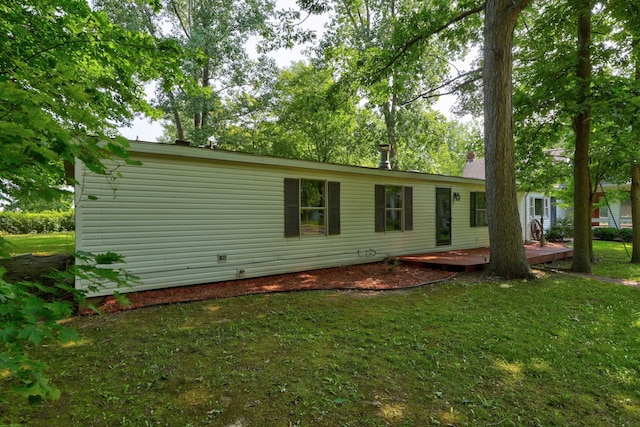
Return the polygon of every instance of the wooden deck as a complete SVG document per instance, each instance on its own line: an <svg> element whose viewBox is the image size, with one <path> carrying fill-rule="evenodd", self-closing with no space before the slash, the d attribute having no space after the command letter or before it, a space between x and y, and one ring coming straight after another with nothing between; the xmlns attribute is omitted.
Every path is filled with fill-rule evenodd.
<svg viewBox="0 0 640 427"><path fill-rule="evenodd" d="M489 247L466 249L402 256L398 257L399 261L405 263L418 263L431 268L438 268L450 271L464 271L468 272L482 269L488 266L490 254ZM541 247L536 243L534 244L525 245L526 254L531 265L547 263L562 259L573 257L573 249L558 243L548 243Z"/></svg>

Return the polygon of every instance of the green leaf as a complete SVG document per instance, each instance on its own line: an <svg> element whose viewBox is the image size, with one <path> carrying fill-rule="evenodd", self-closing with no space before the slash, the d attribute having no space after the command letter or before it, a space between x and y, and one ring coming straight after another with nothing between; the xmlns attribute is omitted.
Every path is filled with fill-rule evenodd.
<svg viewBox="0 0 640 427"><path fill-rule="evenodd" d="M110 142L106 145L106 149L111 153L118 157L122 158L126 158L129 157L129 154L125 148L120 145L115 143Z"/></svg>
<svg viewBox="0 0 640 427"><path fill-rule="evenodd" d="M94 256L96 264L103 265L121 263L125 261L122 256L116 253L112 252L107 252L105 253L95 254Z"/></svg>
<svg viewBox="0 0 640 427"><path fill-rule="evenodd" d="M44 337L50 335L45 332L41 328L36 325L24 325L18 333L17 338L19 339L28 341L32 343L37 344L41 342Z"/></svg>

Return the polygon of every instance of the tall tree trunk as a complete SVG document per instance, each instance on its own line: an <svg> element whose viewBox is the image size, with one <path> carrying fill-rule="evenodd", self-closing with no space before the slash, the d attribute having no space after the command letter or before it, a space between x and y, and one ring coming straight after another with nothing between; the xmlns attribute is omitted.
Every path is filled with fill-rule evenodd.
<svg viewBox="0 0 640 427"><path fill-rule="evenodd" d="M390 146L389 155L389 161L392 169L398 169L398 153L396 129L397 121L397 95L393 87L396 81L395 73L392 72L390 84L391 88L391 97L385 104L383 107L383 112L387 133L388 142ZM391 0L390 13L392 19L396 20L396 4L395 0ZM369 5L367 2L367 20L368 26L370 26Z"/></svg>
<svg viewBox="0 0 640 427"><path fill-rule="evenodd" d="M591 273L591 263L592 257L591 220L592 206L591 199L589 165L590 123L591 110L590 101L590 88L591 72L590 49L591 21L591 0L582 0L578 7L578 32L577 49L578 53L577 76L577 83L578 91L577 98L578 112L574 118L573 125L576 138L575 143L574 170L574 253L570 270L583 273Z"/></svg>
<svg viewBox="0 0 640 427"><path fill-rule="evenodd" d="M390 100L382 106L382 108L387 134L387 141L390 146L389 159L392 169L397 169L398 165L397 152L397 141L396 128L397 120L396 105L397 99L396 94L392 94Z"/></svg>
<svg viewBox="0 0 640 427"><path fill-rule="evenodd" d="M183 127L182 126L178 108L175 98L172 91L168 91L168 95L170 103L170 107L172 112L174 123L176 127L176 136L178 140L183 140L185 139Z"/></svg>
<svg viewBox="0 0 640 427"><path fill-rule="evenodd" d="M632 218L633 235L632 242L632 250L631 263L640 264L640 164L634 163L631 167L631 196Z"/></svg>
<svg viewBox="0 0 640 427"><path fill-rule="evenodd" d="M205 92L204 97L202 108L200 127L201 129L206 126L209 112L208 109L208 93ZM208 88L210 85L211 76L210 75L210 60L207 60L204 65L203 72L203 79L202 84L203 88Z"/></svg>
<svg viewBox="0 0 640 427"><path fill-rule="evenodd" d="M632 164L631 169L631 196L632 218L632 250L631 263L640 264L640 164L637 164L637 157ZM640 37L633 37L632 44L632 51L635 58L635 79L636 83L640 83ZM640 137L640 127L634 125L634 137ZM637 9L635 14L640 16Z"/></svg>
<svg viewBox="0 0 640 427"><path fill-rule="evenodd" d="M206 124L208 114L209 114L207 107L208 103L208 94L206 89L210 86L210 59L207 59L203 65L201 78L197 80L201 90L199 95L194 99L197 101L196 110L193 115L194 131L192 137L196 144L197 145L202 145L207 142L203 131L202 131Z"/></svg>
<svg viewBox="0 0 640 427"><path fill-rule="evenodd" d="M518 211L515 178L515 151L513 134L512 81L512 56L513 32L518 16L530 0L522 0L515 3L511 0L487 0L485 14L484 37L484 127L486 190L490 247L490 272L504 278L527 278L532 276L525 251Z"/></svg>

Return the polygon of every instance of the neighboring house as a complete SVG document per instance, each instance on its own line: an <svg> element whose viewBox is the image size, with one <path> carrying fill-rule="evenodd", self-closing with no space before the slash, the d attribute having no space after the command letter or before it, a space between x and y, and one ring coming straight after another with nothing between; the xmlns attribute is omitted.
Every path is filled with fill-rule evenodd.
<svg viewBox="0 0 640 427"><path fill-rule="evenodd" d="M619 184L604 183L599 187L600 192L596 193L594 200L594 205L603 205L592 210L592 227L602 227L627 228L632 227L631 202L629 198L622 201L605 196L605 193L619 193L630 192L630 183L624 184Z"/></svg>
<svg viewBox="0 0 640 427"><path fill-rule="evenodd" d="M518 205L524 241L532 240L531 225L532 221L537 220L542 222L546 231L559 220L572 216L572 208L563 208L561 202L553 197L548 196L543 192L530 192L524 193L518 192ZM594 205L600 207L594 207L592 213L592 227L609 227L620 228L632 226L631 205L629 198L622 201L610 198L605 200L605 193L622 193L630 191L630 183L620 185L603 182L594 198ZM467 156L467 160L462 177L485 180L485 158L476 158L475 153L470 151ZM559 162L566 162L570 161L561 149L555 149L548 152Z"/></svg>
<svg viewBox="0 0 640 427"><path fill-rule="evenodd" d="M141 167L114 160L112 176L95 175L78 162L75 167L75 175L82 186L76 193L76 250L96 253L110 251L124 255L128 272L140 277L141 282L132 289L118 289L123 292L216 282L246 277L255 277L385 260L389 256L488 246L484 182L476 179L322 163L163 144L131 142L130 159L143 162ZM114 293L108 283L105 288L89 294L95 296ZM78 278L76 286L86 288L87 284Z"/></svg>
<svg viewBox="0 0 640 427"><path fill-rule="evenodd" d="M541 192L518 192L518 208L523 235L523 240L528 241L533 240L532 231L532 223L536 220L542 224L546 231L558 220L565 217L567 214L566 210L560 207L558 202L554 197L550 197ZM462 176L468 178L473 178L483 180L485 179L485 159L476 157L474 152L469 152Z"/></svg>

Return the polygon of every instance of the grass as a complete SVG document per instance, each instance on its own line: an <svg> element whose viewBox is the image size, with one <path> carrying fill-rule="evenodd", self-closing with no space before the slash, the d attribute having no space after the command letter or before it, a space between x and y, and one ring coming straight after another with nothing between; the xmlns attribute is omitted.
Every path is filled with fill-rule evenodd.
<svg viewBox="0 0 640 427"><path fill-rule="evenodd" d="M34 346L31 353L50 364L49 374L63 392L60 400L32 406L0 390L0 424L19 423L30 426L86 425L91 426L204 426L291 426L324 425L359 426L477 426L627 426L640 425L640 289L548 272L535 281L479 280L479 276L462 276L451 282L404 291L371 293L318 291L241 297L134 310L110 315L73 318L69 321L81 333L78 342Z"/></svg>
<svg viewBox="0 0 640 427"><path fill-rule="evenodd" d="M593 244L596 261L592 266L592 275L637 281L640 281L640 267L637 265L630 264L630 256L632 248L631 242L624 244L620 242L594 240ZM565 269L570 268L571 260L561 261L554 264L554 266Z"/></svg>
<svg viewBox="0 0 640 427"><path fill-rule="evenodd" d="M75 232L58 232L60 233L38 234L8 235L9 234L0 235L0 237L8 242L8 248L11 255L26 254L30 253L42 255L61 254L72 254L75 249Z"/></svg>
<svg viewBox="0 0 640 427"><path fill-rule="evenodd" d="M632 245L629 243L624 244L620 242L600 241L594 241L594 252L597 262L593 265L592 270L593 274L608 277L640 281L640 268L636 265L629 264Z"/></svg>

